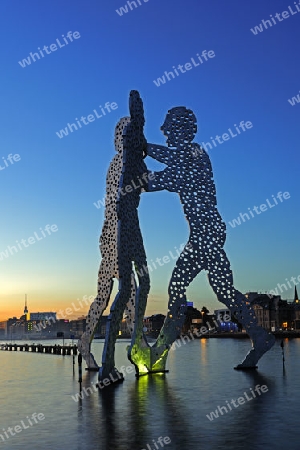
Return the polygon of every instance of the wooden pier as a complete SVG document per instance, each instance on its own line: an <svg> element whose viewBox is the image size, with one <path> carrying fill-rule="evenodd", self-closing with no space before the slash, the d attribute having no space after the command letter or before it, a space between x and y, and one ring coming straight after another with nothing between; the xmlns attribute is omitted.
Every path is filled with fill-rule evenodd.
<svg viewBox="0 0 300 450"><path fill-rule="evenodd" d="M78 350L76 345L69 346L53 345L31 344L6 344L0 344L0 350L5 351L22 351L34 353L39 353L59 355L77 355Z"/></svg>

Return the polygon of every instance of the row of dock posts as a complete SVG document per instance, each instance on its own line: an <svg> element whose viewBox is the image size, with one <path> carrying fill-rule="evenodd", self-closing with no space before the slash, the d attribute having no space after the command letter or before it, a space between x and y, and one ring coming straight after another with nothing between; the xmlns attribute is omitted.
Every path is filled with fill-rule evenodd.
<svg viewBox="0 0 300 450"><path fill-rule="evenodd" d="M53 345L31 344L1 344L1 350L8 351L22 351L36 353L54 354L59 355L71 355L75 356L79 352L76 345L69 346Z"/></svg>

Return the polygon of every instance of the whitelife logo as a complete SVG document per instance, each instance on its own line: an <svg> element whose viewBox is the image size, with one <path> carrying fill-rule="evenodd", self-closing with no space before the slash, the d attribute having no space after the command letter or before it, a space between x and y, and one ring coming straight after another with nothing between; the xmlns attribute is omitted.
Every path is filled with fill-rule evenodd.
<svg viewBox="0 0 300 450"><path fill-rule="evenodd" d="M212 50L207 52L206 50L202 50L201 57L198 52L197 54L197 58L199 62L198 64L193 57L191 58L190 59L192 63L188 62L183 65L179 64L177 67L173 66L174 72L170 71L170 72L165 71L163 75L155 80L153 80L153 83L158 87L170 80L175 78L174 71L177 77L182 73L182 74L187 72L195 67L199 66L209 59L214 58L216 54ZM202 59L203 57L204 61ZM179 70L180 72L177 71ZM172 78L169 77L171 76Z"/></svg>
<svg viewBox="0 0 300 450"><path fill-rule="evenodd" d="M234 219L233 220L228 222L232 228L234 228L242 223L241 221L246 222L245 216L249 222L251 215L251 218L257 217L252 213L254 212L258 215L274 207L279 204L274 195L272 195L273 203L268 200L270 199L266 199L266 204L264 203L259 206L260 207L254 206L252 209L248 208L249 214L247 213L240 213L238 218ZM285 200L289 199L290 197L290 193L286 191L287 192L282 193L282 191L278 192L276 197L281 203Z"/></svg>
<svg viewBox="0 0 300 450"><path fill-rule="evenodd" d="M34 236L32 236L26 239L21 239L20 242L17 240L15 241L18 247L18 249L15 245L11 246L7 246L6 250L0 252L0 261L4 260L3 259L3 258L7 258L11 255L13 255L26 248L45 238L58 231L58 228L56 224L51 225L51 227L49 224L44 227L44 230L40 227L41 236L36 232L34 232Z"/></svg>
<svg viewBox="0 0 300 450"><path fill-rule="evenodd" d="M295 6L295 7L294 11L291 6L287 6L289 11L286 10L281 13L276 13L274 18L272 14L270 14L271 20L262 20L261 24L259 25L254 27L254 29L251 28L250 31L255 35L261 33L266 29L273 26L278 24L278 23L283 21L300 12L300 0L299 3L294 2ZM276 17L277 21L275 19Z"/></svg>
<svg viewBox="0 0 300 450"><path fill-rule="evenodd" d="M297 97L293 96L295 97L292 97L292 99L288 99L288 102L292 105L290 106L295 106L295 104L299 104L300 102L300 90L298 95L297 93Z"/></svg>
<svg viewBox="0 0 300 450"><path fill-rule="evenodd" d="M158 450L166 445L170 444L171 443L171 439L167 436L163 437L161 436L157 439L157 443L153 438L153 447L148 444L147 442L146 447L146 448L140 450ZM160 444L160 447L157 445Z"/></svg>
<svg viewBox="0 0 300 450"><path fill-rule="evenodd" d="M127 5L125 5L116 10L115 10L119 16L123 16L123 14L125 14L129 12L128 7L129 5L130 10L133 10L132 4L135 8L139 8L137 7L139 6L137 5L142 6L141 0L137 0L135 1L127 1ZM146 3L150 0L143 0L144 2L145 3ZM138 5L136 4L138 3Z"/></svg>
<svg viewBox="0 0 300 450"><path fill-rule="evenodd" d="M209 142L202 142L201 144L205 151L211 150L219 144L223 144L225 142L242 134L241 130L244 132L254 127L251 121L241 121L239 125L235 124L234 123L235 130L232 131L231 127L227 130L228 132L224 133L220 136L221 135L216 135L214 138L210 137L212 144ZM201 156L203 152L201 148L192 151L193 156L196 157L200 155Z"/></svg>
<svg viewBox="0 0 300 450"><path fill-rule="evenodd" d="M284 292L283 288L286 290L284 291L288 291L288 289L291 289L298 285L299 282L300 284L300 275L298 275L297 280L298 280L296 283L296 277L291 277L289 282L288 278L285 279L287 284L287 285L284 282L283 284L277 283L277 287L272 290L270 290L268 294L267 294L270 298L276 295L276 296L279 295L279 293L278 288L280 291L280 293L282 293ZM290 283L290 281L294 283L294 285L293 287ZM286 286L288 285L288 287Z"/></svg>
<svg viewBox="0 0 300 450"><path fill-rule="evenodd" d="M6 431L4 428L0 435L0 439L4 442L10 438L11 436L15 436L16 434L37 424L41 421L45 419L45 415L42 413L33 413L30 419L28 416L26 417L27 421L25 419L20 421L20 425L16 425L13 427L8 427Z"/></svg>
<svg viewBox="0 0 300 450"><path fill-rule="evenodd" d="M75 40L80 38L81 37L78 31L73 32L69 31L66 38L63 34L62 37L65 44L61 43L59 39L56 39L57 46L56 44L52 44L49 46L44 45L42 51L39 46L38 48L40 55L38 53L34 53L30 52L29 56L21 61L18 62L23 69L27 66L31 65L31 61L36 63L36 60L40 60L40 59L45 57L43 51L47 54L52 54L50 53L57 51L59 47L60 48L64 47L69 44L68 40L66 39L68 38L70 42L73 42L73 37ZM50 48L50 50L47 49Z"/></svg>
<svg viewBox="0 0 300 450"><path fill-rule="evenodd" d="M115 374L109 373L108 378L104 378L103 380L99 381L95 384L94 382L90 383L92 384L86 388L84 387L82 391L74 396L75 395L72 395L72 399L76 402L80 400L82 400L86 397L88 397L95 392L98 392L100 388L101 389L105 388L105 387L110 385L123 379L122 374L123 370L124 371L129 374L134 372L135 371L134 367L131 365L126 367L122 366L119 371L117 370L113 373ZM117 378L114 378L113 374L117 376Z"/></svg>
<svg viewBox="0 0 300 450"><path fill-rule="evenodd" d="M207 418L211 421L219 417L219 412L222 416L225 413L227 413L233 409L230 404L230 403L236 408L250 401L251 401L258 396L254 393L256 392L259 396L268 391L268 387L265 385L259 386L261 385L256 385L254 389L250 388L251 396L249 397L245 391L243 396L236 399L232 399L230 402L226 401L226 406L218 406L216 410L211 412L211 413L206 415Z"/></svg>
<svg viewBox="0 0 300 450"><path fill-rule="evenodd" d="M130 181L132 182L124 187L120 188L119 187L114 190L107 196L107 194L101 201L100 199L96 202L93 203L96 208L100 210L101 206L105 206L106 201L113 201L115 200L117 195L121 194L123 196L127 194L125 193L130 193L134 190L144 186L144 185L148 180L152 180L155 178L155 174L152 172L149 173L145 172L141 177L137 176L139 184L137 186L133 180Z"/></svg>
<svg viewBox="0 0 300 450"><path fill-rule="evenodd" d="M81 300L77 299L79 302L79 308L76 308L76 307L73 301L71 305L73 307L69 308L69 307L64 310L61 309L56 316L56 320L53 316L47 317L46 316L46 320L41 321L38 325L34 325L35 330L38 332L50 325L50 321L54 323L58 320L66 319L66 315L69 316L73 314L75 313L73 312L79 311L88 306L94 301L94 296L90 295L87 299L87 295L84 295L82 300L85 304L85 307L82 303Z"/></svg>
<svg viewBox="0 0 300 450"><path fill-rule="evenodd" d="M89 123L94 122L95 118L93 114L89 114L88 116L81 116L80 121L77 117L74 119L77 121L77 125L74 123L68 123L66 127L58 132L56 132L56 134L61 140L64 136L68 136L70 130L71 134L79 128L83 128L80 122L81 121L84 125L89 125ZM106 102L104 106L104 107L110 114L112 108L113 111L114 110L118 108L118 106L116 102ZM100 114L99 115L95 108L93 111L94 112L97 119L102 118L103 113L104 117L106 114L101 104L99 107L100 107L102 114Z"/></svg>
<svg viewBox="0 0 300 450"><path fill-rule="evenodd" d="M6 157L2 157L3 163L0 164L0 169L1 170L3 170L10 166L14 164L14 162L17 162L21 160L21 158L19 154L13 154L15 155L10 154L5 158ZM1 165L2 164L4 164L4 166Z"/></svg>

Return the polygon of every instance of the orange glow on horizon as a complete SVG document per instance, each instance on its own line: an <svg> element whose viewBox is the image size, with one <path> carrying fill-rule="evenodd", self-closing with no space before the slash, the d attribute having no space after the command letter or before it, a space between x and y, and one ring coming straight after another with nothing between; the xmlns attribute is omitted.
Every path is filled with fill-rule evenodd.
<svg viewBox="0 0 300 450"><path fill-rule="evenodd" d="M60 298L56 295L44 295L33 294L31 295L27 295L27 305L29 314L32 312L56 312L59 319L62 318L73 320L79 317L86 316L89 310L90 305L94 299L94 295L85 295L75 297L68 295L64 299ZM0 309L0 321L4 321L14 317L20 318L24 314L25 298L25 294L23 295L0 295L0 304L4 306ZM160 313L166 315L167 313L167 303L156 295L155 297L150 295L145 315L149 316ZM116 293L113 292L108 306L103 315L108 315L112 303Z"/></svg>

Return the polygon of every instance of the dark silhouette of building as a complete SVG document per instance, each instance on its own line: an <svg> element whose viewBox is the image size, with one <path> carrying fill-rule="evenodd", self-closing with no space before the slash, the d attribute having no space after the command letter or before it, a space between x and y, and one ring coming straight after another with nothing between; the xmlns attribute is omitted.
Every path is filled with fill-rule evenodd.
<svg viewBox="0 0 300 450"><path fill-rule="evenodd" d="M145 328L146 328L145 335L153 338L157 338L162 327L165 319L165 316L161 314L156 314L148 317L144 317L143 323Z"/></svg>
<svg viewBox="0 0 300 450"><path fill-rule="evenodd" d="M202 314L201 313L198 309L193 307L194 306L187 306L186 314L186 318L183 326L182 331L184 333L195 330L199 330L203 324Z"/></svg>
<svg viewBox="0 0 300 450"><path fill-rule="evenodd" d="M295 296L294 302L291 303L286 300L282 300L280 295L273 296L268 294L247 293L246 296L252 304L258 320L258 324L269 331L288 330L295 328L295 321L298 313L300 320L300 314L297 312L300 305L299 301L296 297L298 297L296 287L295 288Z"/></svg>

